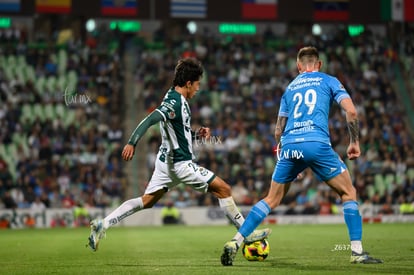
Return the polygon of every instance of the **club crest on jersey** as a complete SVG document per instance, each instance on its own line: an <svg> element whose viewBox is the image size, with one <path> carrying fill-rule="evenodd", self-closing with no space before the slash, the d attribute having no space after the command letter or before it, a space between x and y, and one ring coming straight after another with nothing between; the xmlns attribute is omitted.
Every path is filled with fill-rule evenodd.
<svg viewBox="0 0 414 275"><path fill-rule="evenodd" d="M168 114L169 119L173 119L177 116L176 115L174 111L170 111L166 114Z"/></svg>
<svg viewBox="0 0 414 275"><path fill-rule="evenodd" d="M199 169L199 173L203 176L207 176L208 172L205 168L201 167Z"/></svg>

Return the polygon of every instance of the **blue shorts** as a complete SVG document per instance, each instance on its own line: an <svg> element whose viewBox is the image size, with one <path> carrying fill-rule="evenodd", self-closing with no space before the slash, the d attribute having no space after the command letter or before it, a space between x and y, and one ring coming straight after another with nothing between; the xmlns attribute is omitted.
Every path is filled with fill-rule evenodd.
<svg viewBox="0 0 414 275"><path fill-rule="evenodd" d="M347 168L345 164L329 144L318 142L305 142L301 143L293 143L284 145L281 150L279 159L275 167L272 177L273 181L283 184L291 182L296 179L297 175L308 167L314 172L319 180L324 181L328 180L344 172Z"/></svg>

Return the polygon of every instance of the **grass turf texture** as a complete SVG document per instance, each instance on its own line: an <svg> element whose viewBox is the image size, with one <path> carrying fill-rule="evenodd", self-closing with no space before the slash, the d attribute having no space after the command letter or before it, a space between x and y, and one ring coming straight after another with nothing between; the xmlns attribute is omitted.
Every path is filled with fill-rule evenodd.
<svg viewBox="0 0 414 275"><path fill-rule="evenodd" d="M235 231L232 226L207 226L201 227L179 226L149 227L113 227L107 231L107 238L102 240L98 252L93 252L85 246L89 232L88 228L65 229L11 230L0 230L0 274L170 274L327 274L414 274L414 224L364 224L364 248L374 256L382 259L385 263L378 265L349 264L350 253L345 225L271 225L273 232L269 238L270 246L270 254L264 262L247 262L239 251L233 266L223 267L220 262L220 257L224 243L234 235Z"/></svg>

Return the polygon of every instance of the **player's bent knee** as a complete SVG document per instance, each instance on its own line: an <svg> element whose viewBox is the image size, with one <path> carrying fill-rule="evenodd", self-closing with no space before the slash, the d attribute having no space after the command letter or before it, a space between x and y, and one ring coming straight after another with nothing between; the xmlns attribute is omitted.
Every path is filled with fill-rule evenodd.
<svg viewBox="0 0 414 275"><path fill-rule="evenodd" d="M142 196L143 208L145 209L152 208L159 199L164 195L166 191L163 189L161 189L151 194L145 194Z"/></svg>
<svg viewBox="0 0 414 275"><path fill-rule="evenodd" d="M232 192L231 187L228 185L224 183L225 184L220 184L219 188L218 189L218 193L220 193L220 194L223 198L230 197Z"/></svg>
<svg viewBox="0 0 414 275"><path fill-rule="evenodd" d="M341 188L336 188L336 190L338 194L341 198L342 202L349 201L356 201L356 189L350 184L351 185L346 185L339 187Z"/></svg>
<svg viewBox="0 0 414 275"><path fill-rule="evenodd" d="M221 198L226 198L231 196L231 187L225 182L219 178L217 176L217 178L213 180L210 184L208 188L208 192L213 193L216 197Z"/></svg>
<svg viewBox="0 0 414 275"><path fill-rule="evenodd" d="M341 197L343 202L348 201L356 201L357 197L356 199L356 192L355 187L354 189L353 187L348 190L348 189L343 193Z"/></svg>

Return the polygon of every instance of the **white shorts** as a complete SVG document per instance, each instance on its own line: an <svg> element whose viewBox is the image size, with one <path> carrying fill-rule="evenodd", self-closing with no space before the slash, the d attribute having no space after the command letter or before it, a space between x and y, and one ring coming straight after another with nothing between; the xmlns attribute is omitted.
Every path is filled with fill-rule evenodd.
<svg viewBox="0 0 414 275"><path fill-rule="evenodd" d="M207 192L209 184L215 178L215 174L211 171L191 161L183 161L175 163L169 170L168 164L161 161L157 159L155 163L155 168L151 178L146 188L145 194L150 194L164 188L170 189L180 183L190 186L195 190L203 193Z"/></svg>

